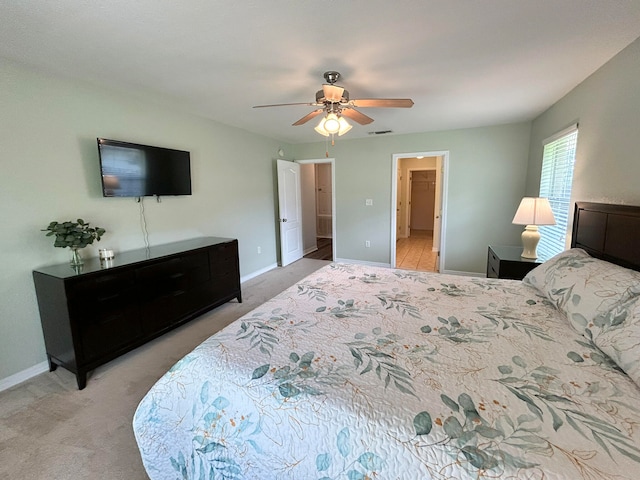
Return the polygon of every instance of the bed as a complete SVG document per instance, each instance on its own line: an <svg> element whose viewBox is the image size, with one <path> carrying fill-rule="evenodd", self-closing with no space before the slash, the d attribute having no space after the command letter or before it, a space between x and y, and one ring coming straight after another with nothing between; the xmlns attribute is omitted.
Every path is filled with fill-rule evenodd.
<svg viewBox="0 0 640 480"><path fill-rule="evenodd" d="M571 248L532 270L523 281L476 278L335 263L321 269L206 340L167 372L140 402L134 417L134 431L146 470L151 480L248 479L634 479L640 469L640 278L640 208L578 202L575 209Z"/></svg>

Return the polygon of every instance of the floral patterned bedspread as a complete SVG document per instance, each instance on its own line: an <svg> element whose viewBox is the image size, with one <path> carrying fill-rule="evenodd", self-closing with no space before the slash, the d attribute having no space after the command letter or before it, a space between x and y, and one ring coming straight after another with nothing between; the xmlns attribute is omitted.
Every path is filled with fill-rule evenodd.
<svg viewBox="0 0 640 480"><path fill-rule="evenodd" d="M640 473L640 389L597 347L574 329L535 289L516 281L453 276L346 264L328 265L206 340L162 377L141 402L134 417L134 432L150 479L439 479L637 479Z"/></svg>

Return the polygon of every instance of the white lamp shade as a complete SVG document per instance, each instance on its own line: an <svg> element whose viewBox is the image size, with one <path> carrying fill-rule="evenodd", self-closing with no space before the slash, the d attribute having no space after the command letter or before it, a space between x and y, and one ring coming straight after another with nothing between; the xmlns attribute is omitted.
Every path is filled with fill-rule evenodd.
<svg viewBox="0 0 640 480"><path fill-rule="evenodd" d="M329 133L332 134L338 133L340 129L340 124L337 115L334 113L329 113L326 117L323 126L324 130Z"/></svg>
<svg viewBox="0 0 640 480"><path fill-rule="evenodd" d="M346 133L353 128L352 127L348 122L347 122L345 118L341 116L338 120L340 125L340 129L339 130L338 135L341 136Z"/></svg>
<svg viewBox="0 0 640 480"><path fill-rule="evenodd" d="M521 202L512 221L513 224L522 225L555 225L555 219L551 207L547 198L531 197L524 197Z"/></svg>
<svg viewBox="0 0 640 480"><path fill-rule="evenodd" d="M336 115L335 113L329 113L324 117L323 117L314 129L316 132L326 137L328 137L337 133L340 137L352 129L352 127L344 117Z"/></svg>
<svg viewBox="0 0 640 480"><path fill-rule="evenodd" d="M331 134L325 130L324 125L326 119L324 116L320 121L319 123L314 129L316 132L326 137L327 137Z"/></svg>

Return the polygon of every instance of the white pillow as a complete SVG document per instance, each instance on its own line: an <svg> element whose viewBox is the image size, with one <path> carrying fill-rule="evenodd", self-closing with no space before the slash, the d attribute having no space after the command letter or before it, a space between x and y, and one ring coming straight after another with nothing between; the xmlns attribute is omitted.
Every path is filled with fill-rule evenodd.
<svg viewBox="0 0 640 480"><path fill-rule="evenodd" d="M570 322L579 332L584 333L585 328L592 326L595 319L600 316L605 315L613 308L640 294L640 273L608 262L590 257L584 250L574 248L561 253L530 271L522 281L534 287L554 304L558 310L564 313Z"/></svg>
<svg viewBox="0 0 640 480"><path fill-rule="evenodd" d="M636 297L628 301L618 305L605 314L597 318L595 324L594 342L600 349L617 363L638 386L640 386L640 297Z"/></svg>

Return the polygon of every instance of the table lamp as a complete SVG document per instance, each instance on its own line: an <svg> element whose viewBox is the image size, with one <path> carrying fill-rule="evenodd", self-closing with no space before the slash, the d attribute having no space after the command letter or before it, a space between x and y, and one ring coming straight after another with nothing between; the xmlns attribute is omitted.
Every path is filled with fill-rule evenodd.
<svg viewBox="0 0 640 480"><path fill-rule="evenodd" d="M533 259L537 258L536 248L540 238L540 234L538 230L538 225L554 225L556 222L551 207L547 198L531 197L524 197L521 202L513 219L512 223L519 225L526 225L521 237L522 239L523 251L521 257L526 258Z"/></svg>

